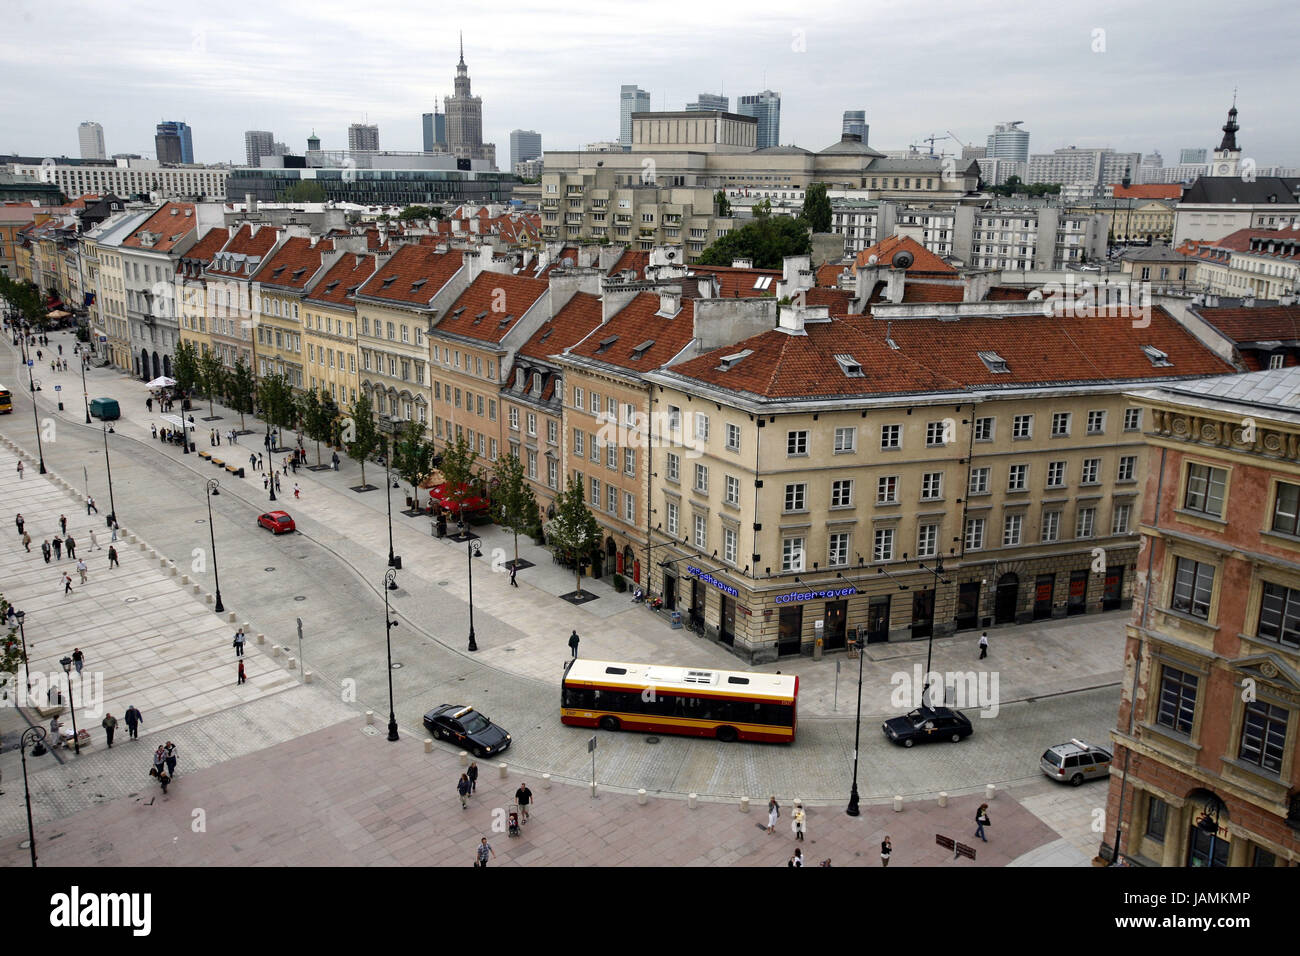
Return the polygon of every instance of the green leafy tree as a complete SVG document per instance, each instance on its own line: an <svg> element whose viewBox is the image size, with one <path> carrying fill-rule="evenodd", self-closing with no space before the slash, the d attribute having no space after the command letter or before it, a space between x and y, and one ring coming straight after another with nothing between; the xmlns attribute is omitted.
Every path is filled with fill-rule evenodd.
<svg viewBox="0 0 1300 956"><path fill-rule="evenodd" d="M402 478L412 486L412 496L415 508L419 507L419 486L432 474L434 467L435 449L433 443L425 438L425 431L418 422L407 420L395 437L392 466Z"/></svg>
<svg viewBox="0 0 1300 956"><path fill-rule="evenodd" d="M598 543L600 538L600 528L586 504L583 486L571 475L567 482L566 490L560 497L556 515L549 527L552 539L563 555L574 562L576 578L576 590L581 590L581 573L582 561Z"/></svg>
<svg viewBox="0 0 1300 956"><path fill-rule="evenodd" d="M828 197L826 183L812 183L807 188L801 215L808 223L814 233L826 233L831 231L832 219L832 207Z"/></svg>
<svg viewBox="0 0 1300 956"><path fill-rule="evenodd" d="M473 447L462 434L445 444L440 469L446 481L447 487L447 496L453 504L453 509L463 521L463 500L474 491L473 486L477 479L476 465L478 457Z"/></svg>
<svg viewBox="0 0 1300 956"><path fill-rule="evenodd" d="M772 205L769 198L765 197L751 205L751 214L756 219L763 219L771 216L772 212Z"/></svg>
<svg viewBox="0 0 1300 956"><path fill-rule="evenodd" d="M724 190L719 189L714 195L715 215L719 218L729 218L731 215L731 204Z"/></svg>
<svg viewBox="0 0 1300 956"><path fill-rule="evenodd" d="M407 222L414 220L423 220L439 218L438 211L432 207L424 205L414 205L406 207L396 218L400 221Z"/></svg>
<svg viewBox="0 0 1300 956"><path fill-rule="evenodd" d="M718 239L705 249L697 261L704 265L730 265L735 258L751 259L756 268L779 269L785 256L811 255L811 240L805 219L785 216L765 216L754 220Z"/></svg>
<svg viewBox="0 0 1300 956"><path fill-rule="evenodd" d="M203 353L199 359L199 380L202 388L206 393L209 399L210 409L210 415L215 416L214 407L214 398L223 395L226 389L226 370L218 354L211 349Z"/></svg>
<svg viewBox="0 0 1300 956"><path fill-rule="evenodd" d="M342 422L341 437L342 443L351 457L359 462L361 466L362 485L366 485L365 472L365 462L379 445L381 440L374 417L373 405L369 397L363 392L352 405L349 414L350 421Z"/></svg>
<svg viewBox="0 0 1300 956"><path fill-rule="evenodd" d="M22 664L22 650L16 625L0 624L0 687L6 699L10 693L14 675L18 672ZM0 621L7 621L10 602L0 594Z"/></svg>
<svg viewBox="0 0 1300 956"><path fill-rule="evenodd" d="M232 371L225 375L225 397L231 408L240 414L240 430L245 430L245 415L253 413L254 407L255 381L251 368L243 362L242 358L237 358Z"/></svg>
<svg viewBox="0 0 1300 956"><path fill-rule="evenodd" d="M496 482L492 501L493 509L501 524L512 532L514 543L514 561L519 561L518 537L521 532L527 533L537 522L539 510L535 495L526 479L524 467L517 455L511 453L499 457L494 470Z"/></svg>
<svg viewBox="0 0 1300 956"><path fill-rule="evenodd" d="M309 389L305 391L298 401L302 418L303 428L308 438L316 442L317 466L321 465L321 457L320 442L329 441L334 434L337 409L324 393Z"/></svg>
<svg viewBox="0 0 1300 956"><path fill-rule="evenodd" d="M172 364L172 376L175 380L179 389L187 395L193 390L200 380L200 368L198 350L192 341L181 341L176 348Z"/></svg>
<svg viewBox="0 0 1300 956"><path fill-rule="evenodd" d="M285 188L281 194L284 202L323 202L328 198L323 185L315 180L301 180Z"/></svg>
<svg viewBox="0 0 1300 956"><path fill-rule="evenodd" d="M268 433L271 426L283 428L291 426L296 416L297 406L292 387L284 374L274 373L263 377L257 386L258 404L263 417L267 421Z"/></svg>

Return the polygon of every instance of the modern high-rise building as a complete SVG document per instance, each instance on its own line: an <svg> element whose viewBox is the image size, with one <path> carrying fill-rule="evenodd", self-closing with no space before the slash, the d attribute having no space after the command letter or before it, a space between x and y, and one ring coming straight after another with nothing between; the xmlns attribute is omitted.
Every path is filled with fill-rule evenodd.
<svg viewBox="0 0 1300 956"><path fill-rule="evenodd" d="M1135 152L1118 153L1108 148L1082 149L1073 146L1055 150L1052 154L1034 154L1029 161L1025 181L1029 183L1058 183L1063 185L1085 183L1095 186L1104 186L1122 182L1127 171L1130 177L1140 167L1141 155Z"/></svg>
<svg viewBox="0 0 1300 956"><path fill-rule="evenodd" d="M703 111L714 111L729 112L730 98L723 95L707 93L699 93L696 102L686 104L685 110L690 112Z"/></svg>
<svg viewBox="0 0 1300 956"><path fill-rule="evenodd" d="M651 98L648 92L640 89L635 85L621 85L620 90L620 121L619 142L625 150L630 150L632 141L632 113L647 112L651 109Z"/></svg>
<svg viewBox="0 0 1300 956"><path fill-rule="evenodd" d="M246 165L250 167L257 167L261 156L275 155L274 150L275 143L273 131L257 130L245 131Z"/></svg>
<svg viewBox="0 0 1300 956"><path fill-rule="evenodd" d="M1146 167L1163 168L1163 158L1157 149L1151 154L1143 155L1140 161L1140 165Z"/></svg>
<svg viewBox="0 0 1300 956"><path fill-rule="evenodd" d="M107 159L102 125L96 122L86 121L79 125L78 134L81 159Z"/></svg>
<svg viewBox="0 0 1300 956"><path fill-rule="evenodd" d="M1006 159L1018 162L1028 162L1029 132L1017 128L1025 121L1014 121L995 125L994 132L988 135L986 143L986 158Z"/></svg>
<svg viewBox="0 0 1300 956"><path fill-rule="evenodd" d="M159 162L193 164L192 130L186 123L178 121L163 121L156 125L155 148L156 158Z"/></svg>
<svg viewBox="0 0 1300 956"><path fill-rule="evenodd" d="M1179 165L1195 164L1206 164L1208 161L1208 150L1204 148L1184 148L1180 150Z"/></svg>
<svg viewBox="0 0 1300 956"><path fill-rule="evenodd" d="M427 153L438 151L446 151L447 147L446 124L446 115L438 112L435 105L435 112L422 114L423 151Z"/></svg>
<svg viewBox="0 0 1300 956"><path fill-rule="evenodd" d="M358 150L377 151L379 147L379 130L376 124L368 124L354 123L348 127L348 150Z"/></svg>
<svg viewBox="0 0 1300 956"><path fill-rule="evenodd" d="M780 94L767 89L761 93L739 97L737 114L752 117L758 121L757 138L757 148L761 149L780 145L779 141L780 129Z"/></svg>
<svg viewBox="0 0 1300 956"><path fill-rule="evenodd" d="M843 112L842 127L842 134L857 134L860 138L860 142L866 144L868 140L869 126L866 122L864 110L847 110Z"/></svg>
<svg viewBox="0 0 1300 956"><path fill-rule="evenodd" d="M542 154L541 135L534 130L523 130L515 129L510 134L511 169L513 170L516 164L527 160L539 158Z"/></svg>
<svg viewBox="0 0 1300 956"><path fill-rule="evenodd" d="M454 83L455 94L445 99L447 149L458 158L470 160L476 159L487 160L495 167L495 145L482 143L482 99L471 94L471 84L463 54L463 36L460 43L460 58L457 65Z"/></svg>

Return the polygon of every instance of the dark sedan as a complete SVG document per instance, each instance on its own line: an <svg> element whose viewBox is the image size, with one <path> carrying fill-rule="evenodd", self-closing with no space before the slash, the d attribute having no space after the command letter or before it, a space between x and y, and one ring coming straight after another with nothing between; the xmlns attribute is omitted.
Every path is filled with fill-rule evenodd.
<svg viewBox="0 0 1300 956"><path fill-rule="evenodd" d="M923 707L912 711L906 715L892 718L882 723L882 729L886 737L895 743L910 747L917 743L938 740L958 741L974 732L971 722L962 712L945 707Z"/></svg>
<svg viewBox="0 0 1300 956"><path fill-rule="evenodd" d="M499 754L510 747L511 735L470 707L444 704L425 714L423 720L425 726L435 738L452 741L480 758Z"/></svg>

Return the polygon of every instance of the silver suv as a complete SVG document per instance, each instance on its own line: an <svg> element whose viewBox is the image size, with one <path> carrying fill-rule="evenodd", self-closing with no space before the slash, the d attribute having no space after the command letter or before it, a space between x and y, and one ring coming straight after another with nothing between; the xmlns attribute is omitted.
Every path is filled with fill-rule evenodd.
<svg viewBox="0 0 1300 956"><path fill-rule="evenodd" d="M1112 755L1108 750L1088 744L1078 739L1071 739L1070 742L1051 747L1040 757L1040 768L1044 774L1055 780L1068 782L1075 787L1087 780L1108 776Z"/></svg>

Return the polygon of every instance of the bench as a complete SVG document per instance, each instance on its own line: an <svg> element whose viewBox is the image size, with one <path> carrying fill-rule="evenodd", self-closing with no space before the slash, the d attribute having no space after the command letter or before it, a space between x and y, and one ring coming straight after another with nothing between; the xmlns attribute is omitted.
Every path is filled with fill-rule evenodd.
<svg viewBox="0 0 1300 956"><path fill-rule="evenodd" d="M210 452L203 452L201 451L197 454L202 458L210 460L213 458Z"/></svg>
<svg viewBox="0 0 1300 956"><path fill-rule="evenodd" d="M225 470L232 475L241 478L245 477L244 467L242 466L237 467L233 465L226 465Z"/></svg>
<svg viewBox="0 0 1300 956"><path fill-rule="evenodd" d="M225 463L223 459L220 459L209 455L208 457L212 464L216 465L218 467L224 467Z"/></svg>

